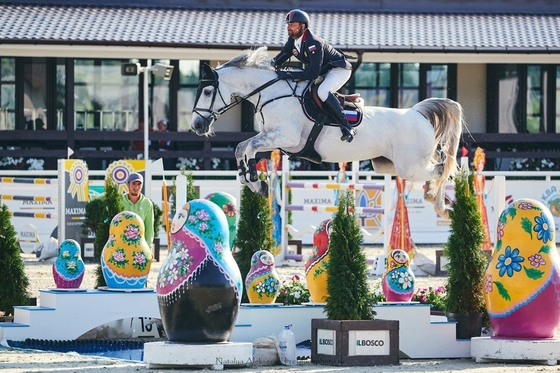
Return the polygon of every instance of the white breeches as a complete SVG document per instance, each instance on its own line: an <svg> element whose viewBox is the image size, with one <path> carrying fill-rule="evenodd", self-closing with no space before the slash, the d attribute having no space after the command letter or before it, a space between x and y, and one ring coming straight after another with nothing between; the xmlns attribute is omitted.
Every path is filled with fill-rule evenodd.
<svg viewBox="0 0 560 373"><path fill-rule="evenodd" d="M317 94L323 103L327 98L329 93L331 92L333 93L339 90L349 79L351 75L352 71L342 68L333 68L325 75L324 80L318 88Z"/></svg>

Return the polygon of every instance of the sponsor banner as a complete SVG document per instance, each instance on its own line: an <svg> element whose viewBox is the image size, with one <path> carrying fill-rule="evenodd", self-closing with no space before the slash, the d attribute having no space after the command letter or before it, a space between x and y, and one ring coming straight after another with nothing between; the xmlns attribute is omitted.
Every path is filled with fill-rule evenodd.
<svg viewBox="0 0 560 373"><path fill-rule="evenodd" d="M336 331L332 330L321 329L317 329L317 353L327 355L335 355L336 349Z"/></svg>
<svg viewBox="0 0 560 373"><path fill-rule="evenodd" d="M89 199L89 181L87 164L84 161L75 159L59 159L58 163L59 179L59 212L58 219L59 223L58 236L59 243L66 239L72 239L80 243L80 239L83 229L83 222L85 218L85 206Z"/></svg>
<svg viewBox="0 0 560 373"><path fill-rule="evenodd" d="M360 330L354 331L350 330L348 333L348 355L351 356L365 355L363 356L380 355L390 355L390 330Z"/></svg>

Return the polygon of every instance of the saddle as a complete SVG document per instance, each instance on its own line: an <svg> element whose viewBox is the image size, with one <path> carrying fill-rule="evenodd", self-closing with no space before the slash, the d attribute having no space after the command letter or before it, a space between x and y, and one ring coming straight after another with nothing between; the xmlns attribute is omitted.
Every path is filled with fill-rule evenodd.
<svg viewBox="0 0 560 373"><path fill-rule="evenodd" d="M321 163L322 159L315 149L314 145L324 125L340 127L332 116L324 111L322 107L322 102L317 94L319 83L310 82L302 94L301 104L303 112L310 120L314 121L314 125L302 150L296 153L283 152L288 154L290 159L297 158L301 158L317 164ZM347 95L343 95L338 93L334 93L344 110L347 120L351 127L356 127L361 123L363 116L363 111L364 101L358 93Z"/></svg>

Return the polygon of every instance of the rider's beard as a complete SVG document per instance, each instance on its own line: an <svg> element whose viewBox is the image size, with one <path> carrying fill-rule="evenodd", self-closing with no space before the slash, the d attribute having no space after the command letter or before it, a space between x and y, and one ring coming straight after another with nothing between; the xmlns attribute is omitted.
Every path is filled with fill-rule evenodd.
<svg viewBox="0 0 560 373"><path fill-rule="evenodd" d="M298 39L303 33L303 28L299 28L297 31L293 31L289 30L288 31L289 36L293 38L294 39Z"/></svg>

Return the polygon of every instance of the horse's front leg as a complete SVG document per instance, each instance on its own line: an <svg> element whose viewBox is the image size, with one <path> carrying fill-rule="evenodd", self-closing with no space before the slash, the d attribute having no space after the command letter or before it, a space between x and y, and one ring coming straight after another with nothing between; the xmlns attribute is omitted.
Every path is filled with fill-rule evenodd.
<svg viewBox="0 0 560 373"><path fill-rule="evenodd" d="M250 139L241 142L236 146L235 155L238 169L239 173L240 182L245 185L249 185L249 181L247 177L248 169L248 164L246 160L245 153L247 145ZM256 173L256 168L255 171Z"/></svg>
<svg viewBox="0 0 560 373"><path fill-rule="evenodd" d="M258 173L256 167L256 154L259 152L265 152L275 150L279 148L291 148L296 147L300 142L299 134L288 135L290 131L284 131L287 133L283 133L277 129L266 133L261 133L247 140L244 146L244 150L243 159L246 163L247 167L246 176L248 173L249 179L249 184L254 185L251 189L263 195L267 193L268 186L264 183L258 181ZM241 154L238 152L239 146L236 152L236 157Z"/></svg>

